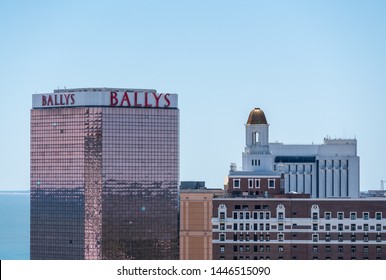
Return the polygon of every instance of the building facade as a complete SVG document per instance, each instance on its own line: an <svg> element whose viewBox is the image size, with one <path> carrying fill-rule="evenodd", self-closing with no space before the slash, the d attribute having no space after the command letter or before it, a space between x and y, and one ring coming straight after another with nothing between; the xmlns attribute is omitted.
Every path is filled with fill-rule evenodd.
<svg viewBox="0 0 386 280"><path fill-rule="evenodd" d="M217 195L223 195L223 189L206 189L203 182L181 182L180 195L180 260L210 260L213 258L212 253L212 216L213 208L212 204L213 198Z"/></svg>
<svg viewBox="0 0 386 280"><path fill-rule="evenodd" d="M298 195L288 195L287 197L275 198L241 198L217 197L213 199L213 259L244 260L270 259L275 260L283 259L287 260L298 259L302 260L319 259L349 260L354 259L386 259L386 199L319 199L297 198Z"/></svg>
<svg viewBox="0 0 386 280"><path fill-rule="evenodd" d="M179 113L176 94L158 93L154 90L103 88L83 88L77 89L56 90L52 93L33 95L33 107L31 114L31 259L178 259L178 193L179 171Z"/></svg>

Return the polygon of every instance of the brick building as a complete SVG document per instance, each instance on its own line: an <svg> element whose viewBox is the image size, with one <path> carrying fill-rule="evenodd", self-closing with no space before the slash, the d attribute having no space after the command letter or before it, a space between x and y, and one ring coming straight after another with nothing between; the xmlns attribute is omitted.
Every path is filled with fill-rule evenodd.
<svg viewBox="0 0 386 280"><path fill-rule="evenodd" d="M315 199L299 198L295 195L288 195L284 198L241 198L217 197L213 199L213 259L336 259L386 259L386 199Z"/></svg>

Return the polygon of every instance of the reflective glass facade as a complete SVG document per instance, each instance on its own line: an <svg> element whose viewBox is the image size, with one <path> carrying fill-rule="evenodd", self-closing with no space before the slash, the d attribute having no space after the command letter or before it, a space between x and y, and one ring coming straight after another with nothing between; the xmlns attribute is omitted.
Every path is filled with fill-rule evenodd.
<svg viewBox="0 0 386 280"><path fill-rule="evenodd" d="M178 218L177 195L179 176L179 109L146 108L85 107L37 109L31 110L31 259L178 259Z"/></svg>

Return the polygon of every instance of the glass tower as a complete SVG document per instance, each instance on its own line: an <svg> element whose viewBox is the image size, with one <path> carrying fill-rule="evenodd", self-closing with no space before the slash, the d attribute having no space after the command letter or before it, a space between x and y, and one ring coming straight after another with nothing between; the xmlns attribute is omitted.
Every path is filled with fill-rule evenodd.
<svg viewBox="0 0 386 280"><path fill-rule="evenodd" d="M52 102L52 106L42 108L35 106L31 112L31 259L178 259L178 208L177 204L179 173L179 111L177 107L157 106L125 106L112 106L108 103L97 106L77 106L77 89L56 91L54 95L41 95L46 106L48 97L57 98L58 103ZM65 99L64 95L75 91L72 104L68 106L59 103L59 98ZM81 89L92 101L95 89ZM97 94L104 97L113 91L101 88ZM134 89L121 91L133 93Z"/></svg>

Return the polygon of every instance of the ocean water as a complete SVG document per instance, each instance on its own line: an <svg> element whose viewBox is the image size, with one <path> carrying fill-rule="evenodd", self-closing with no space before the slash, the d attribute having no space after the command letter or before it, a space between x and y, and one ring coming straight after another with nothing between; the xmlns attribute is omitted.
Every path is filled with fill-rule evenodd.
<svg viewBox="0 0 386 280"><path fill-rule="evenodd" d="M0 260L28 260L30 256L30 195L28 191L22 192L1 192L0 190Z"/></svg>

